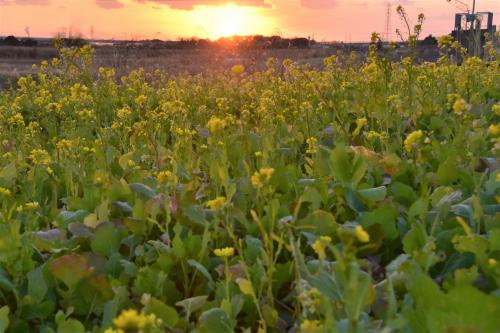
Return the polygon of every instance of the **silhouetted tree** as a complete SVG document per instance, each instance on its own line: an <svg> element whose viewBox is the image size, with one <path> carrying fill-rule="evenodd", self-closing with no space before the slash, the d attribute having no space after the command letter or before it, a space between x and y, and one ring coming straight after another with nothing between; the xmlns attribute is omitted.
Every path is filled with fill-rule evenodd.
<svg viewBox="0 0 500 333"><path fill-rule="evenodd" d="M6 37L3 41L4 45L13 46L17 46L21 43L20 42L16 37L11 35L11 36Z"/></svg>

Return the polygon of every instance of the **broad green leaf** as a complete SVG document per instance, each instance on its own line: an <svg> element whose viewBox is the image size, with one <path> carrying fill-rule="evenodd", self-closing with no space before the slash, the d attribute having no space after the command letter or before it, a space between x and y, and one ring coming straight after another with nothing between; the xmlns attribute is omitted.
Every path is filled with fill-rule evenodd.
<svg viewBox="0 0 500 333"><path fill-rule="evenodd" d="M305 218L297 221L296 226L301 228L303 230L307 230L307 231L319 236L328 235L333 235L336 231L338 227L334 217L331 213L321 210L316 210Z"/></svg>
<svg viewBox="0 0 500 333"><path fill-rule="evenodd" d="M172 328L175 326L179 319L177 312L174 308L155 298L150 298L145 305L144 310L147 314L155 314L157 318L161 319L166 326Z"/></svg>
<svg viewBox="0 0 500 333"><path fill-rule="evenodd" d="M189 298L188 298L178 302L175 305L183 308L186 313L190 314L196 311L201 308L206 304L208 297L209 296L197 296Z"/></svg>
<svg viewBox="0 0 500 333"><path fill-rule="evenodd" d="M195 223L203 226L205 223L205 215L204 211L202 207L198 205L191 205L193 206L188 206L184 208L183 207L183 212L191 221Z"/></svg>
<svg viewBox="0 0 500 333"><path fill-rule="evenodd" d="M82 323L77 320L73 319L67 319L67 320L62 323L62 324L58 325L57 332L58 333L85 333L85 328Z"/></svg>
<svg viewBox="0 0 500 333"><path fill-rule="evenodd" d="M441 185L447 185L451 184L458 179L459 173L458 175L456 156L452 154L445 161L441 163L437 171L437 178Z"/></svg>
<svg viewBox="0 0 500 333"><path fill-rule="evenodd" d="M348 150L343 146L339 146L332 151L330 158L332 166L332 172L335 179L340 182L347 183L351 181L351 163L350 163Z"/></svg>
<svg viewBox="0 0 500 333"><path fill-rule="evenodd" d="M201 264L195 260L193 259L189 259L188 262L189 265L195 268L205 277L206 277L209 283L209 286L211 289L214 288L215 284L212 278L212 277L206 268Z"/></svg>
<svg viewBox="0 0 500 333"><path fill-rule="evenodd" d="M15 163L11 163L6 166L0 170L0 179L3 179L6 184L8 185L12 185L15 178L16 178L17 174L17 169Z"/></svg>
<svg viewBox="0 0 500 333"><path fill-rule="evenodd" d="M230 319L227 315L222 309L218 308L213 308L202 313L199 319L199 325L198 329L200 333L233 333L233 325Z"/></svg>
<svg viewBox="0 0 500 333"><path fill-rule="evenodd" d="M0 333L4 333L9 326L10 321L9 318L9 308L8 306L4 306L0 308Z"/></svg>
<svg viewBox="0 0 500 333"><path fill-rule="evenodd" d="M30 296L34 298L37 302L41 302L44 298L44 297L48 290L48 287L45 281L43 274L43 265L31 271L27 274L28 282L28 292Z"/></svg>
<svg viewBox="0 0 500 333"><path fill-rule="evenodd" d="M367 228L375 224L379 224L384 232L385 237L388 239L394 239L398 237L398 231L396 227L396 222L398 214L397 210L392 207L383 207L370 212L366 212L361 214L361 218L359 222L363 227Z"/></svg>
<svg viewBox="0 0 500 333"><path fill-rule="evenodd" d="M98 227L91 240L91 248L93 252L109 257L113 253L117 252L120 246L121 237L120 233L114 225L110 223L106 223L98 226Z"/></svg>
<svg viewBox="0 0 500 333"><path fill-rule="evenodd" d="M77 254L71 254L69 255L65 255L54 260L49 267L49 272L55 277L63 282L70 290L79 282L84 278L91 274L91 270L86 258Z"/></svg>
<svg viewBox="0 0 500 333"><path fill-rule="evenodd" d="M131 183L133 184L129 184L129 187L132 191L143 195L150 199L156 196L156 193L148 186L144 184L140 183Z"/></svg>
<svg viewBox="0 0 500 333"><path fill-rule="evenodd" d="M384 185L380 187L372 188L360 190L358 190L358 193L362 199L372 202L376 202L385 199L387 193L387 189Z"/></svg>

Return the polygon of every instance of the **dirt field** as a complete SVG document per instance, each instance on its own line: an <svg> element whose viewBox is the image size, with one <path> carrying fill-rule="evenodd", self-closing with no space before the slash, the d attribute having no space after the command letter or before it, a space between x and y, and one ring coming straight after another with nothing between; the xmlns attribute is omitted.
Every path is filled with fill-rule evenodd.
<svg viewBox="0 0 500 333"><path fill-rule="evenodd" d="M359 44L355 45L346 45L324 46L307 49L208 49L165 49L143 48L132 48L109 46L95 47L95 60L96 66L114 67L119 76L141 67L147 71L160 70L173 75L185 73L194 74L224 70L235 64L243 64L249 72L264 69L266 61L271 57L279 60L290 59L301 63L310 64L313 68L320 69L323 65L323 59L339 52L349 53L354 51L364 55L367 45ZM1 46L0 51L0 87L5 88L19 77L32 72L32 64L37 64L44 60L49 60L58 55L56 49L51 47L11 47ZM431 60L436 57L437 51L433 49L423 50L426 60Z"/></svg>

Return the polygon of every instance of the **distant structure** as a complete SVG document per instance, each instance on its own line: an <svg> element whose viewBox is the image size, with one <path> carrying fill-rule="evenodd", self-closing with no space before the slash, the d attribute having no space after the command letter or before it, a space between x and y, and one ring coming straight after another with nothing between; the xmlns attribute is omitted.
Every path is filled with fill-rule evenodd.
<svg viewBox="0 0 500 333"><path fill-rule="evenodd" d="M476 1L473 0L472 12L468 10L468 6L464 5L467 12L455 14L455 27L451 34L454 38L456 40L462 44L468 51L469 55L474 56L483 56L483 48L486 38L485 34L489 33L491 37L496 30L496 26L493 23L493 12L476 12ZM456 2L461 5L465 4L461 1Z"/></svg>
<svg viewBox="0 0 500 333"><path fill-rule="evenodd" d="M390 42L392 38L391 13L391 9L392 7L390 1L388 4L387 2L386 19L386 26L385 37L386 41Z"/></svg>

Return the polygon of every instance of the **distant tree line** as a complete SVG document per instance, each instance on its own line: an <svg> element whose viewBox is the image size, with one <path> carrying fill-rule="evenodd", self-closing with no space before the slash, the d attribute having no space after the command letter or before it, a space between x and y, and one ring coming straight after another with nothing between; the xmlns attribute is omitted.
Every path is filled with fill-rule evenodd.
<svg viewBox="0 0 500 333"><path fill-rule="evenodd" d="M312 47L317 42L312 39L306 38L283 38L279 36L268 36L257 35L253 36L240 36L224 37L214 41L208 39L188 38L183 38L176 41L163 41L158 39L137 41L122 41L113 43L117 46L132 48L150 48L155 49L159 48L166 49L206 49L226 47L245 49L304 49Z"/></svg>
<svg viewBox="0 0 500 333"><path fill-rule="evenodd" d="M1 39L0 37L0 45L9 46L24 46L31 47L36 46L39 44L38 43L35 39L31 38L28 37L19 39L12 35L11 35Z"/></svg>
<svg viewBox="0 0 500 333"><path fill-rule="evenodd" d="M34 47L39 45L39 43L36 39L28 37L22 38L18 38L12 35L11 35L4 38L0 38L0 46L9 46L30 47ZM63 46L70 47L80 47L86 45L88 42L84 38L80 37L55 37L61 42Z"/></svg>

